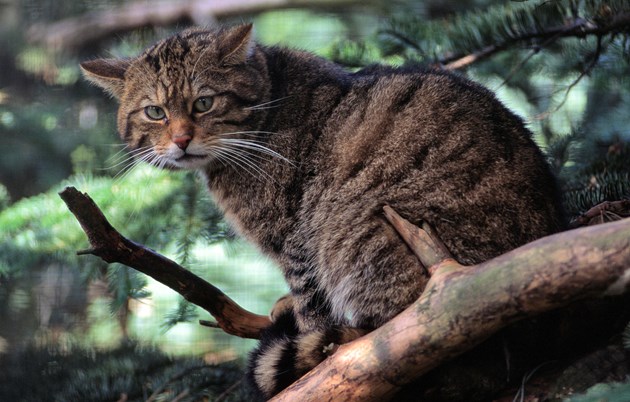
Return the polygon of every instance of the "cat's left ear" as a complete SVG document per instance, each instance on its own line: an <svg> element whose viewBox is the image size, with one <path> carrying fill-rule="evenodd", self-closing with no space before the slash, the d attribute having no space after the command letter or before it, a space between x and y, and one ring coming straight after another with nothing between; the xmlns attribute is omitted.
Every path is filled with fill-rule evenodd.
<svg viewBox="0 0 630 402"><path fill-rule="evenodd" d="M124 79L125 73L132 60L124 59L95 59L97 60L84 61L80 65L85 78L92 83L100 87L118 99L122 96L124 89Z"/></svg>
<svg viewBox="0 0 630 402"><path fill-rule="evenodd" d="M236 65L245 63L248 58L253 54L255 43L253 39L253 25L249 23L230 28L224 32L220 40L221 46L221 56L220 60L223 65Z"/></svg>

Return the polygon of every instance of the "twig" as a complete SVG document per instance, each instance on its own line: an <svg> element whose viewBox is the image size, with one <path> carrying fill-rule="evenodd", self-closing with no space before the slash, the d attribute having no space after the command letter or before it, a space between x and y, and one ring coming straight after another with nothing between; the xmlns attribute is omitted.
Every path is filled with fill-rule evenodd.
<svg viewBox="0 0 630 402"><path fill-rule="evenodd" d="M242 384L243 380L241 379L233 384L225 390L218 396L216 398L213 402L220 402L227 398L231 392L233 392L238 386Z"/></svg>
<svg viewBox="0 0 630 402"><path fill-rule="evenodd" d="M500 88L507 84L514 76L517 72L523 68L523 67L532 57L540 52L540 50L544 48L555 41L560 38L560 34L564 32L572 29L576 29L576 27L584 25L585 21L583 20L579 20L572 26L567 28L563 31L559 31L557 34L550 37L540 44L535 45L530 51L528 55L516 66L510 70L510 71L498 88Z"/></svg>
<svg viewBox="0 0 630 402"><path fill-rule="evenodd" d="M624 199L626 200L612 201L606 201L596 205L570 222L570 227L575 228L602 223L604 216L615 216L619 219L630 216L630 199Z"/></svg>
<svg viewBox="0 0 630 402"><path fill-rule="evenodd" d="M597 40L597 45L595 53L592 60L589 64L584 70L580 72L579 76L570 84L569 84L565 90L564 96L562 100L550 113L555 113L567 102L568 96L571 91L586 75L590 74L596 65L600 58L602 50L602 37L598 35Z"/></svg>
<svg viewBox="0 0 630 402"><path fill-rule="evenodd" d="M435 267L446 261L454 261L450 252L427 222L423 222L421 229L404 219L389 206L384 206L383 209L386 217L403 239L430 274L432 274Z"/></svg>
<svg viewBox="0 0 630 402"><path fill-rule="evenodd" d="M172 399L170 402L179 402L190 394L190 389L186 388Z"/></svg>
<svg viewBox="0 0 630 402"><path fill-rule="evenodd" d="M214 316L221 328L227 333L241 337L258 339L261 331L271 323L268 317L252 313L242 308L220 290L206 281L180 266L173 261L157 253L124 237L112 227L98 207L88 195L80 192L73 187L67 187L59 194L81 225L86 234L91 245L91 249L80 252L96 255L109 263L118 262L133 268L152 277L179 293L187 300L205 309Z"/></svg>
<svg viewBox="0 0 630 402"><path fill-rule="evenodd" d="M446 62L446 59L438 62L438 64L443 65L443 68L447 70L455 70L463 68L489 57L496 53L504 50L508 48L507 44L505 45L491 45L487 46L480 50L467 55L462 56L458 56L458 58L450 62Z"/></svg>
<svg viewBox="0 0 630 402"><path fill-rule="evenodd" d="M199 320L199 323L200 325L212 328L220 328L219 324L217 322L205 320Z"/></svg>
<svg viewBox="0 0 630 402"><path fill-rule="evenodd" d="M208 368L208 365L202 364L203 365L198 365L182 369L174 375L167 380L154 391L145 402L152 402L156 400L158 396L162 393L167 386L175 381L179 380L183 378L191 372L203 369Z"/></svg>
<svg viewBox="0 0 630 402"><path fill-rule="evenodd" d="M565 37L573 37L582 38L593 35L602 36L616 33L627 28L630 23L630 13L624 13L614 17L606 26L601 26L577 17L575 17L573 22L568 26L553 27L539 31L529 32L514 36L503 42L489 45L480 50L467 54L462 54L446 57L438 60L437 63L447 70L452 70L464 68L474 63L490 57L497 53L509 49L515 44L529 41L553 38L555 40Z"/></svg>

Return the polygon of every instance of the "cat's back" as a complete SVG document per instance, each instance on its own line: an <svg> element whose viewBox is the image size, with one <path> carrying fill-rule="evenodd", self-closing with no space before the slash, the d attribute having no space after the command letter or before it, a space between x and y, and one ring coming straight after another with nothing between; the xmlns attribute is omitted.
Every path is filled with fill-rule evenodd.
<svg viewBox="0 0 630 402"><path fill-rule="evenodd" d="M374 232L381 223L382 205L389 204L411 221L426 220L437 228L460 261L467 263L478 262L560 229L561 215L555 182L543 156L522 121L499 102L491 91L467 79L441 71L429 71L416 68L371 67L352 75L352 86L329 120L324 136L320 169L311 199L315 222L337 236L354 236L350 232L365 222L364 230Z"/></svg>

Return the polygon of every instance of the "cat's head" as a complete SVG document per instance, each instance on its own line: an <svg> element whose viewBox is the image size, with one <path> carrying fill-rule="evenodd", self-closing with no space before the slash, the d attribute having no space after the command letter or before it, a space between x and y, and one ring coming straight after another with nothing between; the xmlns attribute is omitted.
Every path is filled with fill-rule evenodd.
<svg viewBox="0 0 630 402"><path fill-rule="evenodd" d="M244 142L252 143L265 112L256 106L268 101L269 85L265 69L252 38L252 25L248 25L212 30L190 29L155 44L138 57L130 59L101 59L82 62L81 67L86 78L119 100L118 130L121 137L136 156L160 167L193 169L206 166L214 161L220 162Z"/></svg>

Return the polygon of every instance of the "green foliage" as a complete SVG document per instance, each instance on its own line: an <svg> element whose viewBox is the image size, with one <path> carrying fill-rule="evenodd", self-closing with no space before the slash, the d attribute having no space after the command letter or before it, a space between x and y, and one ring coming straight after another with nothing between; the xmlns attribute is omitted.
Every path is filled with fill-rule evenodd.
<svg viewBox="0 0 630 402"><path fill-rule="evenodd" d="M57 194L64 186L73 185L90 194L114 226L124 228L125 235L135 240L159 249L169 248L175 239L200 238L216 241L226 238L226 228L218 213L207 196L197 195L193 208L183 206L183 200L189 197L191 187L199 187L193 174L178 174L162 171L146 166L139 166L121 180L104 177L78 176L68 179L48 192L35 197L21 200L0 212L0 224L4 236L13 241L0 243L0 272L6 275L20 275L37 261L56 262L74 266L85 266L87 258L78 259L74 251L87 248L87 240L81 228ZM89 263L93 268L104 267L100 262ZM145 225L150 220L153 225Z"/></svg>
<svg viewBox="0 0 630 402"><path fill-rule="evenodd" d="M170 329L179 323L186 322L190 322L198 317L195 305L189 302L184 299L180 299L176 308L165 315L165 319L162 325L165 330Z"/></svg>
<svg viewBox="0 0 630 402"><path fill-rule="evenodd" d="M595 21L602 26L610 25L616 16L630 10L630 5L625 1L569 1L560 1L526 1L522 2L506 1L481 9L468 10L446 18L427 20L426 16L415 13L400 13L387 21L384 27L379 30L376 40L384 58L396 56L401 60L411 60L426 63L446 63L476 52L491 52L505 50L513 46L514 51L522 51L524 46L536 45L543 49L549 45L574 47L578 40L559 41L573 27L566 24L584 24L588 21ZM623 33L613 43L620 57L628 58L626 38ZM557 66L569 66L580 71L580 63L571 63L579 59L572 58ZM533 51L542 50L534 46ZM620 29L614 32L624 31Z"/></svg>
<svg viewBox="0 0 630 402"><path fill-rule="evenodd" d="M109 351L73 348L69 350L30 347L18 353L0 356L0 365L9 369L0 371L0 400L7 401L118 401L125 395L128 401L145 401L152 397L154 401L167 401L179 396L181 401L192 401L204 398L214 400L225 392L226 401L252 400L243 387L231 387L241 382L243 377L242 369L235 363L209 365L197 358L173 358L152 347L143 347L130 343Z"/></svg>
<svg viewBox="0 0 630 402"><path fill-rule="evenodd" d="M4 69L0 81L0 132L7 150L0 161L0 319L10 315L20 321L34 304L32 290L38 274L56 263L90 283L97 279L106 281L111 312L130 313L134 298L149 306L158 298L159 288L135 271L88 256L76 257L75 251L88 247L85 235L56 193L68 184L91 194L113 225L130 238L169 256L217 285L246 308L262 312L278 294L279 276L271 275L270 263L232 239L231 233L203 187L192 174L159 171L143 165L132 169L133 163L105 143L120 143L115 136L115 104L81 82L77 60L110 54L118 57L137 54L145 45L179 27L143 29L109 42L96 43L89 54L57 54L26 43L22 37L23 27L37 21L77 14L95 6L89 1L60 2L41 1L39 15L28 13L31 1L19 6L25 19L16 31L0 35L0 60ZM565 200L571 214L581 213L599 201L630 197L630 157L627 143L630 139L630 42L627 28L599 35L565 37L544 32L573 23L597 24L605 29L618 16L630 12L628 0L491 1L473 0L456 2L422 1L384 2L380 26L374 23L380 16L322 15L302 10L265 13L255 18L256 36L266 44L281 43L308 49L354 68L377 62L394 64L421 63L429 67L444 66L467 55L479 55L476 61L458 71L486 84L526 119L566 187ZM22 377L30 380L22 389L33 390L31 400L88 400L86 396L117 401L123 391L144 399L163 386L158 400L172 399L184 389L199 390L199 384L234 383L234 378L198 369L199 361L190 361L170 370L165 369L175 361L153 350L122 349L116 357L96 351L34 352L22 361L33 361L27 374L27 363L8 363L17 370L0 374L0 384L15 382ZM135 333L170 329L171 336L196 317L209 318L196 307L170 296L171 311L163 315L163 326L142 321ZM199 350L209 350L231 337L214 331ZM102 310L110 318L102 300L89 300L88 316ZM111 339L111 319L106 331L95 325L87 331ZM186 384L176 373L186 373L185 378L199 378L200 383ZM15 394L0 395L0 400L16 400ZM142 319L129 314L130 327ZM131 368L133 360L142 367Z"/></svg>
<svg viewBox="0 0 630 402"><path fill-rule="evenodd" d="M34 274L54 264L58 264L82 277L86 284L98 278L106 280L111 314L127 314L129 300L149 298L146 277L136 271L117 264L108 265L96 257L76 255L76 251L85 249L89 246L84 233L57 193L67 185L72 185L90 194L114 226L130 238L166 253L183 263L194 263L193 250L201 241L207 244L217 243L230 238L227 227L194 174L166 172L145 165L136 167L119 179L81 175L70 178L46 193L19 201L0 212L0 225L3 241L0 241L0 279L17 285L0 293L0 302L7 303L25 288L33 286L30 281L24 279L34 278Z"/></svg>
<svg viewBox="0 0 630 402"><path fill-rule="evenodd" d="M456 68L496 90L499 96L528 120L538 142L547 150L551 164L566 187L565 201L570 215L576 215L605 200L619 200L630 196L630 189L627 144L630 139L630 82L628 78L630 69L630 24L618 25L621 16L630 22L630 3L626 1L604 1L598 0L562 1L507 1L435 19L427 19L425 14L397 12L379 28L377 35L362 41L346 41L337 43L331 54L333 58L351 66L359 66L381 61L397 64L414 62L436 67ZM608 148L615 143L622 147L622 152L608 153ZM597 33L589 33L596 25Z"/></svg>
<svg viewBox="0 0 630 402"><path fill-rule="evenodd" d="M630 382L625 383L609 383L611 384L602 383L595 385L587 390L587 392L582 395L572 397L565 400L568 402L625 402L630 400Z"/></svg>
<svg viewBox="0 0 630 402"><path fill-rule="evenodd" d="M6 208L10 203L10 196L6 187L1 184L0 185L0 212Z"/></svg>
<svg viewBox="0 0 630 402"><path fill-rule="evenodd" d="M595 157L591 155L589 158L583 157L582 161L593 160L589 165L578 165L580 169L570 169L576 171L569 176L565 185L564 198L567 211L570 216L575 216L602 202L620 200L630 197L630 144L617 143L612 145ZM591 146L590 153L598 154L592 151L598 148Z"/></svg>

